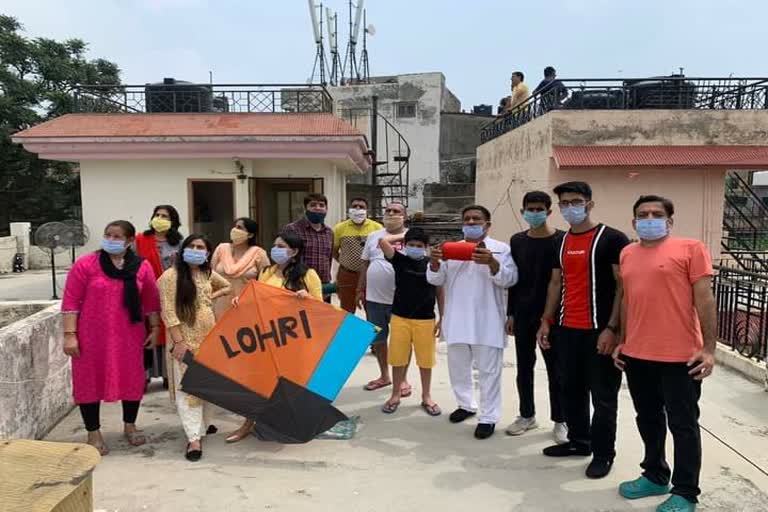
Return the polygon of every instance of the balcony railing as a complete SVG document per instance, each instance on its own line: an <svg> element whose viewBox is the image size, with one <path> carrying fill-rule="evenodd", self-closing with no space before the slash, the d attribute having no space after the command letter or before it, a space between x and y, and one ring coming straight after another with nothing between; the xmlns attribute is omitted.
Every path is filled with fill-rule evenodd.
<svg viewBox="0 0 768 512"><path fill-rule="evenodd" d="M333 101L326 88L321 85L272 84L197 84L174 81L165 83L140 85L82 85L76 89L74 97L74 112L103 113L169 113L212 112L256 113L313 113L333 111Z"/></svg>
<svg viewBox="0 0 768 512"><path fill-rule="evenodd" d="M714 290L716 298L718 318L718 338L744 356L764 361L767 359L768 335L768 275L764 272L756 273L728 267L726 262L715 267Z"/></svg>
<svg viewBox="0 0 768 512"><path fill-rule="evenodd" d="M720 110L752 110L768 108L768 78L690 78L681 76L632 79L565 79L557 81L533 95L527 100L483 127L481 134L481 143L489 141L553 110L620 110L643 109L697 109Z"/></svg>

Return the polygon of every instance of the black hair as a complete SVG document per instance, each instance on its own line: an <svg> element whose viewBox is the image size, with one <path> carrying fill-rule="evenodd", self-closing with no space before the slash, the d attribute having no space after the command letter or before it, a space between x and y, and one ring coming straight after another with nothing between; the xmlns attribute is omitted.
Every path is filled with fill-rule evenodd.
<svg viewBox="0 0 768 512"><path fill-rule="evenodd" d="M463 217L467 211L472 210L477 210L482 212L487 222L491 222L491 214L489 210L485 207L481 205L473 204L464 207L461 211L461 215L463 219Z"/></svg>
<svg viewBox="0 0 768 512"><path fill-rule="evenodd" d="M572 182L566 182L555 187L553 191L559 197L565 193L576 193L582 195L585 199L590 200L592 199L592 189L586 182L574 181Z"/></svg>
<svg viewBox="0 0 768 512"><path fill-rule="evenodd" d="M644 195L640 196L633 206L633 216L636 215L637 209L641 204L653 202L657 202L661 203L667 215L670 219L674 214L674 205L672 201L664 197L656 195Z"/></svg>
<svg viewBox="0 0 768 512"><path fill-rule="evenodd" d="M297 252L288 263L283 271L284 280L283 284L286 289L294 291L303 290L307 289L304 278L310 268L303 261L304 246L304 242L295 232L286 230L279 233L277 236L283 240L289 248L297 250Z"/></svg>
<svg viewBox="0 0 768 512"><path fill-rule="evenodd" d="M548 66L544 68L544 74L545 78L548 78L553 77L556 75L556 71L554 67L550 66Z"/></svg>
<svg viewBox="0 0 768 512"><path fill-rule="evenodd" d="M175 266L177 271L176 292L176 298L175 302L176 312L180 320L190 326L194 326L196 319L196 304L198 291L189 264L185 262L182 256L184 250L195 240L201 240L205 244L209 257L206 262L199 266L199 270L210 276L211 272L210 265L210 256L212 253L212 245L205 235L199 234L191 234L181 242L180 255L176 258Z"/></svg>
<svg viewBox="0 0 768 512"><path fill-rule="evenodd" d="M512 73L513 76L517 75L520 79L522 81L524 81L524 73L520 71L516 71Z"/></svg>
<svg viewBox="0 0 768 512"><path fill-rule="evenodd" d="M171 227L167 233L166 238L169 245L174 246L178 245L182 241L182 236L178 231L181 225L179 213L172 205L158 205L154 207L152 215L150 218L150 222L156 215L159 210L163 209L167 211L169 215L171 223ZM144 235L147 236L154 235L155 231L150 224L150 228L144 231Z"/></svg>
<svg viewBox="0 0 768 512"><path fill-rule="evenodd" d="M104 230L104 234L111 227L117 227L121 229L126 238L133 238L136 234L136 230L134 226L131 222L124 220L116 220L107 224Z"/></svg>
<svg viewBox="0 0 768 512"><path fill-rule="evenodd" d="M247 246L253 246L257 245L258 223L252 219L247 217L241 217L235 220L235 224L242 221L243 225L248 233L252 236L247 239Z"/></svg>
<svg viewBox="0 0 768 512"><path fill-rule="evenodd" d="M328 203L328 199L325 195L317 193L310 193L304 197L303 203L305 208L307 207L310 202L314 201L323 202L327 208Z"/></svg>
<svg viewBox="0 0 768 512"><path fill-rule="evenodd" d="M366 209L369 205L368 200L364 197L353 197L349 202L350 206L353 202L358 201L360 201L365 203L366 205Z"/></svg>
<svg viewBox="0 0 768 512"><path fill-rule="evenodd" d="M529 203L540 203L544 204L547 209L551 208L552 201L550 196L546 192L540 191L530 191L525 194L522 201L524 210Z"/></svg>
<svg viewBox="0 0 768 512"><path fill-rule="evenodd" d="M404 239L405 244L412 240L417 241L422 241L427 247L429 244L430 238L427 232L420 228L410 228L406 233Z"/></svg>

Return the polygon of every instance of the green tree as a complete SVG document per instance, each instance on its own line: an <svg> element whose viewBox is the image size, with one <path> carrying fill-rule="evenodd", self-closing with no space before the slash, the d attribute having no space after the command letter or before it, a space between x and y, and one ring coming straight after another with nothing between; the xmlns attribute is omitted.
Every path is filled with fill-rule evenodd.
<svg viewBox="0 0 768 512"><path fill-rule="evenodd" d="M80 217L80 190L77 166L73 163L42 160L11 141L11 134L74 110L74 93L78 84L111 85L120 83L120 70L116 64L103 59L89 60L84 57L88 46L80 39L69 39L61 42L45 38L29 38L22 35L23 27L15 18L0 14L0 233L7 232L10 221L29 221L36 225L49 221Z"/></svg>

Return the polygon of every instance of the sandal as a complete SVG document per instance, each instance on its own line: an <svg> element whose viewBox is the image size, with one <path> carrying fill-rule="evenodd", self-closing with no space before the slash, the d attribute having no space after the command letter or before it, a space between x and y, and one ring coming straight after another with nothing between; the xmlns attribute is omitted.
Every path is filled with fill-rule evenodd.
<svg viewBox="0 0 768 512"><path fill-rule="evenodd" d="M382 407L381 409L383 413L387 414L391 414L397 411L398 408L401 402L397 402L393 403L389 401L387 401Z"/></svg>
<svg viewBox="0 0 768 512"><path fill-rule="evenodd" d="M434 403L430 405L422 401L421 406L429 416L439 416L443 413L442 412L438 405Z"/></svg>
<svg viewBox="0 0 768 512"><path fill-rule="evenodd" d="M190 450L191 443L187 443L187 449L185 454L185 458L189 461L194 462L199 461L202 457L202 444L200 449L196 450Z"/></svg>
<svg viewBox="0 0 768 512"><path fill-rule="evenodd" d="M109 454L109 449L106 444L102 443L96 444L86 443L98 450L101 456L105 456Z"/></svg>
<svg viewBox="0 0 768 512"><path fill-rule="evenodd" d="M405 398L410 397L412 393L412 386L408 385L401 388L400 397Z"/></svg>
<svg viewBox="0 0 768 512"><path fill-rule="evenodd" d="M228 444L236 443L244 439L250 434L252 429L255 423L249 420L248 422L235 431L225 438L225 442ZM247 424L247 427L244 426Z"/></svg>
<svg viewBox="0 0 768 512"><path fill-rule="evenodd" d="M377 379L369 382L364 386L364 390L371 391L383 388L391 385L393 383L390 381L385 381L381 379Z"/></svg>
<svg viewBox="0 0 768 512"><path fill-rule="evenodd" d="M141 430L136 430L131 432L124 432L124 436L130 445L136 447L144 445L146 442L146 438Z"/></svg>

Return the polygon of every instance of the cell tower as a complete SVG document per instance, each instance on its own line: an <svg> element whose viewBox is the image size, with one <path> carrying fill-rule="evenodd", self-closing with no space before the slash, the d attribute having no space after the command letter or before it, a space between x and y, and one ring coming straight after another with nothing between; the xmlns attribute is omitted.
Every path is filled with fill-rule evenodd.
<svg viewBox="0 0 768 512"><path fill-rule="evenodd" d="M326 23L328 34L329 47L331 59L330 84L334 86L338 85L342 66L341 59L338 50L338 14L333 12L330 8L326 8Z"/></svg>
<svg viewBox="0 0 768 512"><path fill-rule="evenodd" d="M314 38L317 50L310 82L314 81L315 71L319 66L319 76L321 85L326 85L326 70L327 64L323 39L323 11L322 4L316 5L313 0L308 0L308 5L310 13L310 17L312 22ZM320 13L318 18L318 8Z"/></svg>
<svg viewBox="0 0 768 512"><path fill-rule="evenodd" d="M360 71L358 67L356 52L356 48L362 15L364 8L364 0L360 0L355 4L353 0L349 0L349 38L344 63L342 67L342 80L343 82L348 70L348 83L352 82L359 83L361 80ZM353 9L354 11L354 19L353 16Z"/></svg>

